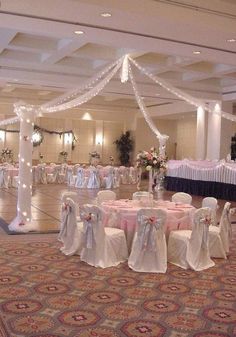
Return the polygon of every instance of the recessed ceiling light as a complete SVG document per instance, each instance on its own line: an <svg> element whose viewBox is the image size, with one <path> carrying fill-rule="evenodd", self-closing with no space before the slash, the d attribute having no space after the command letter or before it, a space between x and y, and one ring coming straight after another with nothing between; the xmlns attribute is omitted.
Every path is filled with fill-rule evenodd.
<svg viewBox="0 0 236 337"><path fill-rule="evenodd" d="M231 39L227 39L227 42L234 43L232 42L236 42L236 39L232 38Z"/></svg>
<svg viewBox="0 0 236 337"><path fill-rule="evenodd" d="M74 34L80 35L84 34L84 31L80 30L77 30L73 32L76 33Z"/></svg>
<svg viewBox="0 0 236 337"><path fill-rule="evenodd" d="M105 12L100 14L102 17L108 18L106 17L111 17L112 15L112 14L108 12Z"/></svg>
<svg viewBox="0 0 236 337"><path fill-rule="evenodd" d="M193 54L197 55L202 53L200 52L202 51L193 51Z"/></svg>

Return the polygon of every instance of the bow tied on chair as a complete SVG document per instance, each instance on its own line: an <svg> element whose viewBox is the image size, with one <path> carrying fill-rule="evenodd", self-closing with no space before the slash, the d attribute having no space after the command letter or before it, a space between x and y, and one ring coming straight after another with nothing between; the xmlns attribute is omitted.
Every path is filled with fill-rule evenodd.
<svg viewBox="0 0 236 337"><path fill-rule="evenodd" d="M68 218L70 214L72 211L72 209L70 205L68 204L70 203L64 202L62 205L62 222L64 225L62 231L62 235L65 235L65 237L67 236L67 232L68 228L67 229L68 222Z"/></svg>
<svg viewBox="0 0 236 337"><path fill-rule="evenodd" d="M208 215L207 215L205 216L204 217L200 219L200 223L204 225L205 225L203 229L202 242L202 246L203 248L207 248L208 240L208 228L205 227L209 227L211 225L212 221L211 217Z"/></svg>
<svg viewBox="0 0 236 337"><path fill-rule="evenodd" d="M141 216L141 222L143 225L141 228L139 235L140 242L142 249L143 250L156 251L156 233L152 233L158 230L160 226L161 221L155 217L151 216L152 217L145 216Z"/></svg>
<svg viewBox="0 0 236 337"><path fill-rule="evenodd" d="M95 240L94 235L94 226L97 222L97 215L94 214L90 212L89 213L83 212L81 214L81 220L83 221L85 229L84 230L84 247L91 249L93 248Z"/></svg>

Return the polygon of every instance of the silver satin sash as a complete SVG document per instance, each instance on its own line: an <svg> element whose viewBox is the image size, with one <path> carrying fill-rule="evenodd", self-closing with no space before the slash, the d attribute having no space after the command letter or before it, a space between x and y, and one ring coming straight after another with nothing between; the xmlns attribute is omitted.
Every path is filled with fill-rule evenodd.
<svg viewBox="0 0 236 337"><path fill-rule="evenodd" d="M204 225L202 239L201 246L206 249L207 249L208 239L208 232L209 232L207 227L208 227L212 224L212 220L211 217L207 216L204 217L200 219L200 223Z"/></svg>
<svg viewBox="0 0 236 337"><path fill-rule="evenodd" d="M139 240L141 247L142 250L152 251L156 251L156 231L158 231L160 226L161 221L155 217L150 217L143 215L140 218L142 224L138 234Z"/></svg>

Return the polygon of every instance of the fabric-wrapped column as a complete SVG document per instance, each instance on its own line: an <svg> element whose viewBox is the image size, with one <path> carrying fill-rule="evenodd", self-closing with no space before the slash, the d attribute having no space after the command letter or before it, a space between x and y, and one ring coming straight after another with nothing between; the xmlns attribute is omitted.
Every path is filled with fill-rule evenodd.
<svg viewBox="0 0 236 337"><path fill-rule="evenodd" d="M20 232L26 232L37 229L33 225L31 221L31 205L32 183L32 151L33 149L32 136L34 124L34 113L35 107L30 105L19 105L15 106L15 111L18 115L20 119L20 128L19 151L19 178L18 191L17 212L17 216L12 222L9 227L10 230Z"/></svg>

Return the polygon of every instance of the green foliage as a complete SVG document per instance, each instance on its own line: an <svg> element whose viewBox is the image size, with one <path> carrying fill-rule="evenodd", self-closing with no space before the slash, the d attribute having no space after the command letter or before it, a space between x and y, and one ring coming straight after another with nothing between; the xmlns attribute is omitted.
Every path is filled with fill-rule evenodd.
<svg viewBox="0 0 236 337"><path fill-rule="evenodd" d="M116 144L116 147L119 152L119 158L122 165L126 165L130 164L130 152L132 152L134 145L134 143L130 136L130 131L127 131L121 135L120 138L115 141L114 144Z"/></svg>

